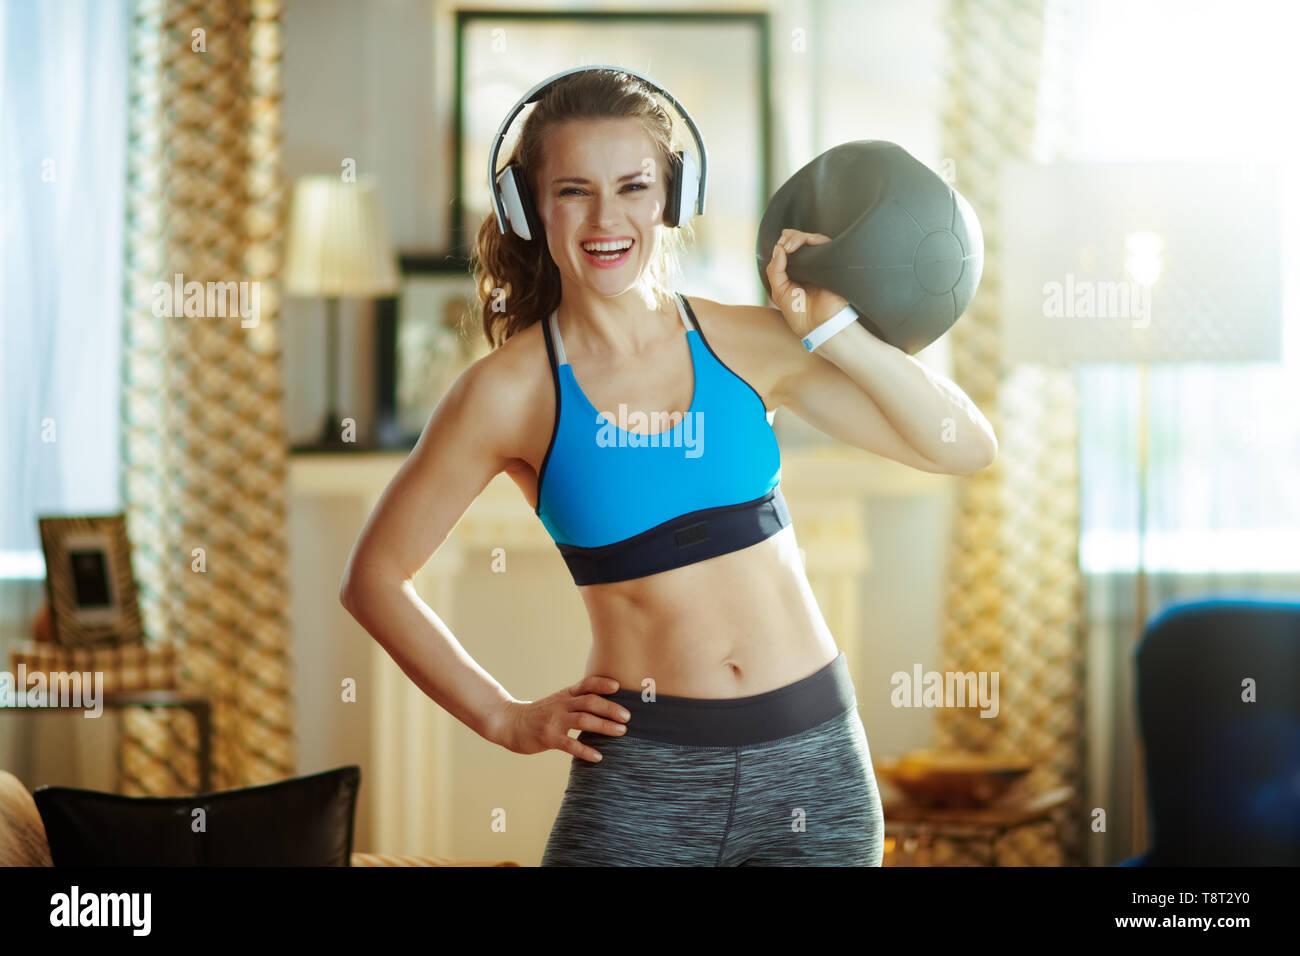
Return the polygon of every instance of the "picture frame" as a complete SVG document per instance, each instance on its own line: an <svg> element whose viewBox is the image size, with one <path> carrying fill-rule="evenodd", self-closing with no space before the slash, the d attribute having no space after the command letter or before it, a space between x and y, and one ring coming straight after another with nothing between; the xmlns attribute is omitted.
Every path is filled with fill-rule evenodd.
<svg viewBox="0 0 1300 956"><path fill-rule="evenodd" d="M143 644L144 637L124 512L104 515L38 515L38 523L46 567L46 591L50 609L54 645L66 648L99 648Z"/></svg>
<svg viewBox="0 0 1300 956"><path fill-rule="evenodd" d="M459 375L475 360L489 351L476 315L479 307L468 260L455 255L405 252L398 255L401 288L397 295L376 299L376 420L375 443L379 448L412 449L439 400Z"/></svg>
<svg viewBox="0 0 1300 956"><path fill-rule="evenodd" d="M584 64L616 64L646 75L672 92L698 126L708 155L705 214L690 223L694 237L681 261L682 288L717 301L763 304L768 300L755 261L754 248L763 209L771 195L772 122L769 13L761 11L538 11L508 10L456 10L455 43L454 189L449 247L466 258L484 220L494 216L486 167L497 128L519 97L548 76ZM507 163L532 106L519 113L507 132L497 160L498 171ZM684 120L660 97L673 119L676 139L692 155L697 148ZM726 82L725 96L718 89L722 76Z"/></svg>

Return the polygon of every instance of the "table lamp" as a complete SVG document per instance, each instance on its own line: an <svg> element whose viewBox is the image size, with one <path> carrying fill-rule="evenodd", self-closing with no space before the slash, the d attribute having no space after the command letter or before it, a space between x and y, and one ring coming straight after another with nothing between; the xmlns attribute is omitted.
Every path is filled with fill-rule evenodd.
<svg viewBox="0 0 1300 956"><path fill-rule="evenodd" d="M395 254L388 236L376 182L371 176L362 176L349 183L334 175L314 175L297 178L294 185L284 276L286 294L301 297L326 297L328 328L327 353L327 410L316 448L340 449L352 443L343 442L337 401L338 301L345 296L370 298L394 294L400 286Z"/></svg>

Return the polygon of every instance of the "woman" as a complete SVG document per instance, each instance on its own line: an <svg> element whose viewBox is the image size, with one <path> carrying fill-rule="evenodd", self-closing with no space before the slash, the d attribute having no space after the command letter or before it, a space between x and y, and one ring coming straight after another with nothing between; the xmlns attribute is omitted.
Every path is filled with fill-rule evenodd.
<svg viewBox="0 0 1300 956"><path fill-rule="evenodd" d="M786 256L828 237L786 229L767 273L778 308L735 306L674 294L668 285L683 232L663 225L673 146L671 116L643 83L621 71L592 70L555 82L536 103L511 158L525 174L543 236L501 235L491 216L479 232L475 260L485 335L495 350L469 367L445 396L364 528L345 570L341 600L424 692L482 736L520 755L556 749L572 755L568 786L543 857L542 865L880 865L883 849L883 819L866 739L845 661L813 598L779 487L779 451L769 423L781 404L835 438L926 471L967 474L990 462L997 449L989 425L958 389L852 322L812 353L799 340L847 304L828 290L798 289L785 278ZM560 547L590 615L593 643L584 678L540 700L517 700L469 657L440 619L416 596L411 582L479 492L502 470L514 480Z"/></svg>

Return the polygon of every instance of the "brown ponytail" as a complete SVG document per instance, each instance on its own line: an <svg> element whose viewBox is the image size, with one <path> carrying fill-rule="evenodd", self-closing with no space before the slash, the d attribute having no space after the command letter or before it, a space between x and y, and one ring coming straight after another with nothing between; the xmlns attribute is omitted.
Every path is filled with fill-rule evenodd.
<svg viewBox="0 0 1300 956"><path fill-rule="evenodd" d="M638 119L662 154L659 168L669 170L668 156L675 151L673 114L639 78L617 70L594 70L573 74L550 87L525 119L510 161L520 164L534 198L542 194L536 186L547 134L555 127L571 119ZM470 261L482 310L483 334L493 350L517 333L546 317L561 303L561 277L542 236L527 242L509 229L502 235L494 214L489 214L480 227ZM678 256L694 233L691 223L681 228L664 227L659 254L647 269L646 280L660 298L667 298L679 269ZM671 190L671 176L665 184Z"/></svg>

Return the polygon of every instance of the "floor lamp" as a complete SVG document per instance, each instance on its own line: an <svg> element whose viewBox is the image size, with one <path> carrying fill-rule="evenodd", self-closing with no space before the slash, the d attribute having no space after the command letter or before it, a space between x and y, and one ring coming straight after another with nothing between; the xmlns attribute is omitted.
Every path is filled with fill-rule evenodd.
<svg viewBox="0 0 1300 956"><path fill-rule="evenodd" d="M294 296L327 298L327 411L315 449L337 450L354 444L343 441L341 418L338 407L338 309L340 297L377 297L395 294L399 285L396 257L387 232L377 185L373 177L362 176L353 181L344 181L337 175L314 175L295 180L284 275L286 293Z"/></svg>
<svg viewBox="0 0 1300 956"><path fill-rule="evenodd" d="M1136 365L1138 388L1137 454L1138 508L1134 647L1144 632L1148 614L1146 605L1149 366L1154 363L1205 363L1279 361L1282 346L1280 177L1276 167L1233 163L1033 163L1018 161L1003 168L999 191L1002 294L1002 353L1007 366L1020 362L1070 367L1119 363ZM1148 844L1144 756L1136 718L1133 725L1133 855L1144 853Z"/></svg>

